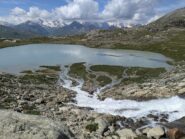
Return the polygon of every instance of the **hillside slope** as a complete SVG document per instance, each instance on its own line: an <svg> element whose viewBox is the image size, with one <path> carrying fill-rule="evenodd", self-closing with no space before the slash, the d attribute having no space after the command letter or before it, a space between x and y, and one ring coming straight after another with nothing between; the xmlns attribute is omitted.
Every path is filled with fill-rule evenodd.
<svg viewBox="0 0 185 139"><path fill-rule="evenodd" d="M162 17L158 20L150 24L145 26L127 29L121 29L98 31L94 31L89 33L85 36L85 40L82 44L92 47L110 48L119 49L130 49L148 51L158 52L166 55L167 56L174 58L176 60L181 60L185 59L185 8L182 8L168 14Z"/></svg>
<svg viewBox="0 0 185 139"><path fill-rule="evenodd" d="M20 31L15 29L11 27L3 26L5 25L0 25L0 38L21 38L19 39L24 38L28 38L38 36L30 33Z"/></svg>
<svg viewBox="0 0 185 139"><path fill-rule="evenodd" d="M154 21L154 22L150 24L150 26L159 27L185 27L185 8L180 8L182 9L178 9L162 17L156 21Z"/></svg>

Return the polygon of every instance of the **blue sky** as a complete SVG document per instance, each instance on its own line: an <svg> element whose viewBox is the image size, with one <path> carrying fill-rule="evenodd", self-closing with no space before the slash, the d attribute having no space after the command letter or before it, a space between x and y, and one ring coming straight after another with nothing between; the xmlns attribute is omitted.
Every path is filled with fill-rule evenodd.
<svg viewBox="0 0 185 139"><path fill-rule="evenodd" d="M40 18L44 20L55 20L54 17L62 21L69 20L96 20L100 21L101 20L121 22L129 23L140 23L144 24L150 21L154 20L167 13L178 8L185 7L185 0L0 0L0 20L16 23L22 22L26 20L36 20Z"/></svg>

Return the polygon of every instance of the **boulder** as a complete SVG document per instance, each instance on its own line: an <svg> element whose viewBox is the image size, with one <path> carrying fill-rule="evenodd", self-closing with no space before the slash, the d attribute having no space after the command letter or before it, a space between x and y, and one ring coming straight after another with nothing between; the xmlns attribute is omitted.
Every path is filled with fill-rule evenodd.
<svg viewBox="0 0 185 139"><path fill-rule="evenodd" d="M99 117L95 119L95 123L98 123L98 128L97 133L101 134L99 135L104 135L104 131L105 133L108 129L109 123L107 120L103 119L100 117Z"/></svg>
<svg viewBox="0 0 185 139"><path fill-rule="evenodd" d="M183 88L179 90L178 93L179 94L184 94L185 92L185 88Z"/></svg>
<svg viewBox="0 0 185 139"><path fill-rule="evenodd" d="M169 139L180 139L185 137L185 134L177 128L172 128L174 129L169 129L167 132L167 137L168 135Z"/></svg>
<svg viewBox="0 0 185 139"><path fill-rule="evenodd" d="M185 87L185 82L182 82L178 84L178 87L182 87L180 88Z"/></svg>
<svg viewBox="0 0 185 139"><path fill-rule="evenodd" d="M27 115L15 112L3 110L0 110L0 138L3 139L69 139L73 138L71 134L72 134L64 124L60 122L56 122L47 118L40 116Z"/></svg>
<svg viewBox="0 0 185 139"><path fill-rule="evenodd" d="M142 133L139 129L135 129L137 130L135 131L137 135L142 135Z"/></svg>
<svg viewBox="0 0 185 139"><path fill-rule="evenodd" d="M115 132L119 135L120 139L133 139L137 137L137 135L130 129L120 129L122 130L118 130Z"/></svg>
<svg viewBox="0 0 185 139"><path fill-rule="evenodd" d="M149 133L150 128L146 128L142 130L142 134L145 135L147 135L148 131Z"/></svg>
<svg viewBox="0 0 185 139"><path fill-rule="evenodd" d="M147 137L150 138L158 139L163 136L165 135L165 130L161 127L156 127L149 129L147 133Z"/></svg>
<svg viewBox="0 0 185 139"><path fill-rule="evenodd" d="M44 103L44 99L40 98L36 100L35 103L38 104Z"/></svg>

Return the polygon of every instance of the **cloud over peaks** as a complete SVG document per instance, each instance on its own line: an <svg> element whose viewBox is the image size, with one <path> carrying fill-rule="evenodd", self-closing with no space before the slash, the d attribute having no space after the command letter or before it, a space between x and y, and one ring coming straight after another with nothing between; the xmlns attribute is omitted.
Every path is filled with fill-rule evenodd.
<svg viewBox="0 0 185 139"><path fill-rule="evenodd" d="M41 19L50 22L58 20L62 23L68 22L76 20L81 21L95 21L93 22L108 21L114 23L114 22L118 23L122 23L126 25L133 24L145 24L154 20L158 18L164 14L176 8L180 8L184 4L185 7L185 0L179 0L175 2L172 0L105 0L104 5L100 5L99 0L65 0L68 2L65 4L48 10L39 8L40 7L30 6L26 11L24 8L16 7L12 9L8 16L0 16L0 20L1 20L16 24L24 22L28 20L37 20Z"/></svg>
<svg viewBox="0 0 185 139"><path fill-rule="evenodd" d="M68 4L55 9L54 12L60 17L64 19L70 20L75 19L83 19L96 18L98 15L99 7L98 2L97 2L93 0L75 0L68 2Z"/></svg>

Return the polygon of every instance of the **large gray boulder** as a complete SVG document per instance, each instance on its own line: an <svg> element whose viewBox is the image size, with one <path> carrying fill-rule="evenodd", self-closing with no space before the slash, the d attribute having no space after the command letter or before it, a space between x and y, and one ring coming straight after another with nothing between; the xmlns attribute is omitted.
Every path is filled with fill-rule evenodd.
<svg viewBox="0 0 185 139"><path fill-rule="evenodd" d="M119 135L120 139L133 139L137 137L136 133L135 133L130 129L122 129L115 132Z"/></svg>
<svg viewBox="0 0 185 139"><path fill-rule="evenodd" d="M150 129L149 129L147 133L147 137L153 139L151 138L157 139L161 139L159 138L165 135L165 130L161 127L155 127Z"/></svg>
<svg viewBox="0 0 185 139"><path fill-rule="evenodd" d="M73 138L70 136L72 136L68 129L64 124L60 122L56 122L47 118L40 116L27 115L15 112L3 110L0 110L0 139L69 139Z"/></svg>

